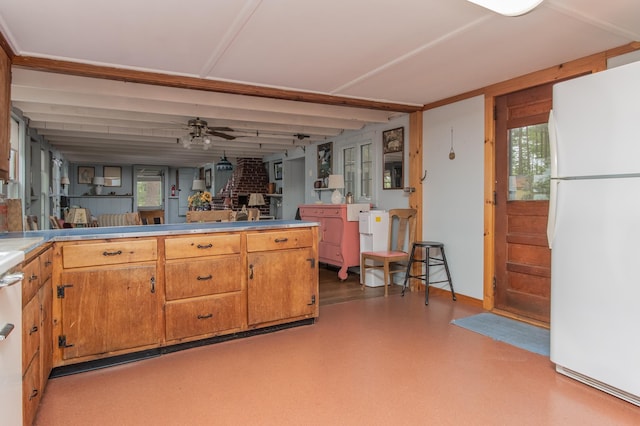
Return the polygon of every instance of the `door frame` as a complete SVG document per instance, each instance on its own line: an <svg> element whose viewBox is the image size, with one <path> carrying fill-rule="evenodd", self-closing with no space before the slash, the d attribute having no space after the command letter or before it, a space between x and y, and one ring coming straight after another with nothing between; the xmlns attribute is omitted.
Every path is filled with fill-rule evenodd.
<svg viewBox="0 0 640 426"><path fill-rule="evenodd" d="M483 309L494 310L495 304L494 289L495 263L495 210L494 195L496 178L495 173L496 158L495 153L495 110L497 97L521 90L556 81L569 79L607 69L607 58L627 51L613 54L611 50L607 53L601 53L519 77L487 87L482 92L485 97L485 139L484 162L484 222L485 226L484 243Z"/></svg>

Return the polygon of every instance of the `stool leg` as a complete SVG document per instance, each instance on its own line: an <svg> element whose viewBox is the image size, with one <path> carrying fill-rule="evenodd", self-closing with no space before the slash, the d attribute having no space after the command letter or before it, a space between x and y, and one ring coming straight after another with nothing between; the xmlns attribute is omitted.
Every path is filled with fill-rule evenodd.
<svg viewBox="0 0 640 426"><path fill-rule="evenodd" d="M413 264L414 258L415 249L417 248L413 244L412 249L410 255L409 260L406 271L404 282L403 284L402 297L404 297L405 291L407 287L409 280L411 277L411 269Z"/></svg>
<svg viewBox="0 0 640 426"><path fill-rule="evenodd" d="M455 301L457 300L456 297L453 287L452 281L445 253L444 246L441 247L441 252L446 272L449 285L452 295L452 300Z"/></svg>
<svg viewBox="0 0 640 426"><path fill-rule="evenodd" d="M428 305L429 295L430 270L430 249L427 245L427 247L425 247L425 305Z"/></svg>

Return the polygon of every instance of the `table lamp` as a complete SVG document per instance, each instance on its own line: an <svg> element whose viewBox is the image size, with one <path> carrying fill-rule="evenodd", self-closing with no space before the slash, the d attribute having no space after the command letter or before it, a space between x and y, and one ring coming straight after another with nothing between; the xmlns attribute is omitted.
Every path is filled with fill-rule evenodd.
<svg viewBox="0 0 640 426"><path fill-rule="evenodd" d="M104 177L94 177L92 183L93 181L93 185L95 185L95 191L96 195L101 195L102 189L105 183L105 181Z"/></svg>
<svg viewBox="0 0 640 426"><path fill-rule="evenodd" d="M344 182L344 175L329 175L328 183L327 187L334 190L331 197L331 202L334 204L340 204L342 200L342 196L339 189L343 189L345 185Z"/></svg>
<svg viewBox="0 0 640 426"><path fill-rule="evenodd" d="M205 182L204 180L200 180L196 179L198 180L193 180L192 185L192 189L193 191L202 192L206 190Z"/></svg>
<svg viewBox="0 0 640 426"><path fill-rule="evenodd" d="M260 193L251 193L249 197L248 205L249 207L256 206L261 206L265 205L265 201L263 195Z"/></svg>

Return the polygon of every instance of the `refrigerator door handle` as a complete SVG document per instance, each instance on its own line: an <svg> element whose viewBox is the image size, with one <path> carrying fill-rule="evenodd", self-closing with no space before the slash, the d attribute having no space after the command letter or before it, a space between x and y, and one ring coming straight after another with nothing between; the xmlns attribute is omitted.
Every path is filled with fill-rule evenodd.
<svg viewBox="0 0 640 426"><path fill-rule="evenodd" d="M550 179L550 188L549 207L547 229L547 233L548 245L551 250L555 236L556 220L557 211L557 196L558 186L560 182L556 179Z"/></svg>
<svg viewBox="0 0 640 426"><path fill-rule="evenodd" d="M550 174L551 178L558 177L558 165L557 154L558 156L557 147L557 128L556 124L553 110L551 110L549 116L548 124L548 128L550 151Z"/></svg>

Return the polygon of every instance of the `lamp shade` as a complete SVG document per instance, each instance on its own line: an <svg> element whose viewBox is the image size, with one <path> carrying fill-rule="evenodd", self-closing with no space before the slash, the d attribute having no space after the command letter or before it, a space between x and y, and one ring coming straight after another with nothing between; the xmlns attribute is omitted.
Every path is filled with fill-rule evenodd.
<svg viewBox="0 0 640 426"><path fill-rule="evenodd" d="M93 184L96 185L103 185L105 184L105 180L104 177L94 177L93 180Z"/></svg>
<svg viewBox="0 0 640 426"><path fill-rule="evenodd" d="M62 178L61 176L60 183L62 185L66 185L70 184L70 181L68 177L67 176L63 176Z"/></svg>
<svg viewBox="0 0 640 426"><path fill-rule="evenodd" d="M192 186L192 190L197 191L205 191L206 188L204 180L193 180Z"/></svg>
<svg viewBox="0 0 640 426"><path fill-rule="evenodd" d="M344 176L342 175L329 175L328 184L328 188L331 189L340 189L344 188L345 184L344 183Z"/></svg>
<svg viewBox="0 0 640 426"><path fill-rule="evenodd" d="M260 193L251 193L249 197L248 205L251 206L260 206L265 205L265 201L263 195Z"/></svg>

